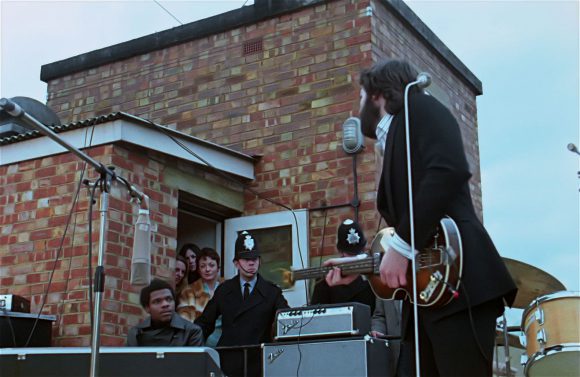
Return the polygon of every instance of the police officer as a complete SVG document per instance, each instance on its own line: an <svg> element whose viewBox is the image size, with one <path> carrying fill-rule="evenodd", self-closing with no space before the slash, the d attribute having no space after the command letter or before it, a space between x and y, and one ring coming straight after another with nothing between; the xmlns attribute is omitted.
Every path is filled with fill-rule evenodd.
<svg viewBox="0 0 580 377"><path fill-rule="evenodd" d="M338 285L330 288L324 279L322 279L316 283L312 295L311 304L331 304L351 302L358 302L369 306L372 314L376 304L375 296L368 282L359 275L353 275L350 283L346 285ZM350 257L363 253L367 242L361 227L357 222L350 219L346 219L340 225L337 232L337 242L336 247L339 252L341 257Z"/></svg>
<svg viewBox="0 0 580 377"><path fill-rule="evenodd" d="M214 330L217 317L222 316L222 334L217 344L218 347L255 345L272 341L272 327L276 311L289 307L281 289L273 283L264 279L258 272L260 265L260 250L254 237L248 231L244 231L239 234L235 244L235 256L233 261L238 273L235 277L225 281L217 288L212 299L208 303L202 315L194 322L202 328L205 340ZM244 363L241 352L220 352L222 369L228 376L243 375ZM250 357L246 364L248 373L252 376L252 371L259 373L259 359Z"/></svg>

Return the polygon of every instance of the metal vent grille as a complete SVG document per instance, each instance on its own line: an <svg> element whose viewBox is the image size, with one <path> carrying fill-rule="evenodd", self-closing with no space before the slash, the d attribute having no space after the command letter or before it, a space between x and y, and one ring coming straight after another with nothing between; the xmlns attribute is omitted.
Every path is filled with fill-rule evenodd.
<svg viewBox="0 0 580 377"><path fill-rule="evenodd" d="M263 40L261 39L257 39L250 41L244 42L243 47L243 55L249 55L261 52L263 51Z"/></svg>

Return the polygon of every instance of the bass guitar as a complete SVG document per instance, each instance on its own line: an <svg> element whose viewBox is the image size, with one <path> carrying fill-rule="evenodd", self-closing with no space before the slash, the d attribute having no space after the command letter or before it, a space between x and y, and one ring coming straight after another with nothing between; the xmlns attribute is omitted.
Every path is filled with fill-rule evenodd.
<svg viewBox="0 0 580 377"><path fill-rule="evenodd" d="M430 244L416 255L417 306L437 308L445 305L458 296L463 264L463 252L459 230L455 222L450 217L444 217L440 222ZM383 299L408 299L412 301L412 287L401 287L394 289L381 282L379 268L383 254L388 249L389 239L395 235L394 228L387 227L381 230L375 237L371 245L370 255L337 265L341 269L342 275L362 274L366 275L375 295ZM323 266L292 271L292 281L324 277L334 266ZM407 273L407 281L412 285L412 265L410 262Z"/></svg>

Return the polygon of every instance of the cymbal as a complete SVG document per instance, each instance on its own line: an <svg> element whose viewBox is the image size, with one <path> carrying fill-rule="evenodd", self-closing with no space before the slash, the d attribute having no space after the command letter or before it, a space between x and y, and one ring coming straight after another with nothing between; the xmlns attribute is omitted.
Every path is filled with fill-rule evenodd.
<svg viewBox="0 0 580 377"><path fill-rule="evenodd" d="M557 279L548 273L538 268L520 261L508 258L502 258L506 264L507 268L515 282L518 290L513 306L515 308L527 308L532 301L537 297L559 291L565 290L565 286Z"/></svg>

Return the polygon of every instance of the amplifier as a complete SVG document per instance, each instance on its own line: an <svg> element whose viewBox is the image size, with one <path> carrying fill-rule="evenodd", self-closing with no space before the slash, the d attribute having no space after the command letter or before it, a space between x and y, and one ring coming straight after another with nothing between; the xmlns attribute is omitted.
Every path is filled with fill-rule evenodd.
<svg viewBox="0 0 580 377"><path fill-rule="evenodd" d="M30 313L30 301L23 297L16 295L9 294L0 295L0 311L5 311L26 313Z"/></svg>
<svg viewBox="0 0 580 377"><path fill-rule="evenodd" d="M174 377L220 377L224 376L219 367L219 357L216 351L210 348L202 347L100 347L98 376L103 377L156 377L170 375ZM22 377L69 377L88 376L90 371L91 349L87 347L52 347L48 348L38 348L0 349L1 376Z"/></svg>
<svg viewBox="0 0 580 377"><path fill-rule="evenodd" d="M370 306L359 303L341 303L339 304L319 305L279 310L276 314L276 331L275 340L280 340L304 338L319 338L333 336L360 336L369 333L371 316Z"/></svg>
<svg viewBox="0 0 580 377"><path fill-rule="evenodd" d="M393 362L395 362L391 346L389 341L366 337L362 339L338 339L321 341L263 344L263 377L283 377L292 376L315 377L334 377L338 376L361 377L374 376L391 377L395 368Z"/></svg>

